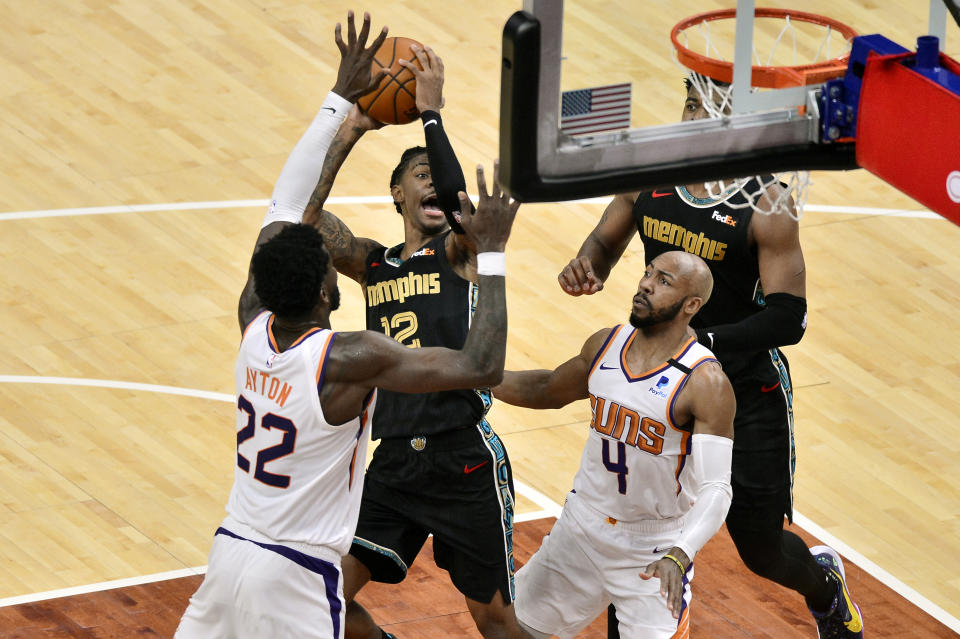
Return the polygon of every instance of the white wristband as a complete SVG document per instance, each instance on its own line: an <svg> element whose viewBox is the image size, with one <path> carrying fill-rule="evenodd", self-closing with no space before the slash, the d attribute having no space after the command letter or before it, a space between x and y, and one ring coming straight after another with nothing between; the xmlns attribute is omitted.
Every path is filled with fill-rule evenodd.
<svg viewBox="0 0 960 639"><path fill-rule="evenodd" d="M502 252L484 252L477 254L477 271L478 275L493 276L505 276L505 254Z"/></svg>

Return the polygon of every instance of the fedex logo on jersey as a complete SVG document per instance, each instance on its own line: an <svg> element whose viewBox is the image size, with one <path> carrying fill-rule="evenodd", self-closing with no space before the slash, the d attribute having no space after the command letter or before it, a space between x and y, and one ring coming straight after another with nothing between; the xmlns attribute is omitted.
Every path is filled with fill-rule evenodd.
<svg viewBox="0 0 960 639"><path fill-rule="evenodd" d="M669 382L669 378L666 376L661 376L657 382L655 387L652 386L648 388L649 392L654 395L663 398L667 398L667 393L663 389Z"/></svg>
<svg viewBox="0 0 960 639"><path fill-rule="evenodd" d="M712 213L711 218L717 221L728 225L732 227L736 227L738 221L730 215L722 216L716 209Z"/></svg>

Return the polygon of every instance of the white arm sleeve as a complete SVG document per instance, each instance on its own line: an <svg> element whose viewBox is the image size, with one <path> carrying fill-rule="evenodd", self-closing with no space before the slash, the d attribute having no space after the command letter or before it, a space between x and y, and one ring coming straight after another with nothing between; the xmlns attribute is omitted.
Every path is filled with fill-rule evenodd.
<svg viewBox="0 0 960 639"><path fill-rule="evenodd" d="M273 222L282 221L297 223L301 221L306 206L319 180L326 152L340 125L347 115L352 104L331 91L327 96L318 114L290 154L276 183L268 210L262 224L262 228Z"/></svg>
<svg viewBox="0 0 960 639"><path fill-rule="evenodd" d="M719 529L723 523L732 500L731 477L732 449L733 441L726 437L704 434L693 434L692 439L692 448L691 455L695 473L699 483L699 492L694 505L687 514L686 523L675 546L681 549L692 560L696 554Z"/></svg>

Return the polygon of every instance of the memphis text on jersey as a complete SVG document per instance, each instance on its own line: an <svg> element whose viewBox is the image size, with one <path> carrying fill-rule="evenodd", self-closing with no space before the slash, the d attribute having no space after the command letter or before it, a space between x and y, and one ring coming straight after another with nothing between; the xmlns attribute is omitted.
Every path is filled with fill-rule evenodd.
<svg viewBox="0 0 960 639"><path fill-rule="evenodd" d="M658 241L682 248L686 252L695 254L706 260L720 261L724 259L727 244L709 238L702 232L698 234L689 231L681 225L643 215L643 231L644 235ZM718 219L731 226L736 226L725 219Z"/></svg>
<svg viewBox="0 0 960 639"><path fill-rule="evenodd" d="M367 300L368 306L375 306L387 302L396 301L402 304L407 297L424 294L431 295L440 293L440 273L430 273L424 274L410 273L403 277L374 284L366 287Z"/></svg>
<svg viewBox="0 0 960 639"><path fill-rule="evenodd" d="M245 389L255 392L273 401L281 407L283 407L292 390L292 386L286 382L265 372L246 367L246 376Z"/></svg>

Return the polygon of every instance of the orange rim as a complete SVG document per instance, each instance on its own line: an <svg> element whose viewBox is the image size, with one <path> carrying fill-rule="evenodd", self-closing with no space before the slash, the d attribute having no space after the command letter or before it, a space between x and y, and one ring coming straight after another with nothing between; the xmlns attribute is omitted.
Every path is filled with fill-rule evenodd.
<svg viewBox="0 0 960 639"><path fill-rule="evenodd" d="M752 66L751 86L775 89L819 84L846 72L849 55L847 54L823 62L804 65L786 66ZM678 39L679 33L699 23L736 18L736 9L724 9L693 15L677 23L671 31L671 40L677 52L678 61L689 69L718 81L730 83L733 77L733 63L720 60L694 52L680 43ZM854 29L839 21L819 14L792 10L765 8L755 8L754 18L773 18L788 19L828 27L840 33L848 41L858 35Z"/></svg>

